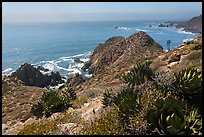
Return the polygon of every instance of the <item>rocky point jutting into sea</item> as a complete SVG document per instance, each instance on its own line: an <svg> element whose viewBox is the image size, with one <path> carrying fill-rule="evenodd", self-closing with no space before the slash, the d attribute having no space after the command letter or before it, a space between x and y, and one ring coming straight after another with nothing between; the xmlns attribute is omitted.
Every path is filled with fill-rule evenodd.
<svg viewBox="0 0 204 137"><path fill-rule="evenodd" d="M160 45L151 37L145 32L140 31L127 37L117 36L112 37L97 46L92 53L89 61L84 62L83 70L88 72L93 75L90 79L84 80L81 75L75 74L65 82L65 87L72 88L76 91L77 98L72 102L72 106L61 112L54 113L48 118L44 117L38 118L31 113L32 103L40 99L42 94L50 91L44 87L53 86L64 83L63 79L59 73L52 72L51 75L43 75L40 70L31 65L26 63L9 76L2 76L2 130L3 134L79 134L80 130L87 127L83 124L86 122L92 122L92 125L96 126L97 128L88 127L87 129L94 132L95 134L108 131L107 130L98 130L97 124L100 125L100 122L95 124L93 122L95 118L100 118L100 115L105 114L108 116L98 121L102 121L108 119L100 128L110 127L109 132L116 134L122 134L120 131L123 131L123 127L116 125L118 116L114 117L116 112L103 108L103 95L106 89L111 89L114 94L119 93L128 87L123 78L135 65L148 62L151 69L155 72L165 72L165 74L172 74L180 71L183 69L192 67L202 73L202 37L196 38L189 42L184 43L167 52L164 52L162 46ZM155 91L155 92L145 90L151 82L146 85L147 87L141 86L143 89L139 91L136 89L143 97L141 101L141 107L147 107L140 110L135 123L129 123L132 127L128 130L129 134L146 134L148 125L143 113L147 113L146 110L148 107L152 106L151 102L155 102L156 98L162 96ZM55 90L61 93L61 89L57 89ZM120 129L121 130L116 132L115 128ZM109 110L112 115L108 115ZM75 60L79 62L81 60Z"/></svg>

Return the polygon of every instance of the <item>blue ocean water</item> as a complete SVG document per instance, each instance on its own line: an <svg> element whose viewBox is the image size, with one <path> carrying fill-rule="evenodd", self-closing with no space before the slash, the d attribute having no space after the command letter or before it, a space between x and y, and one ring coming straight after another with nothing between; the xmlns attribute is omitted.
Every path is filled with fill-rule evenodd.
<svg viewBox="0 0 204 137"><path fill-rule="evenodd" d="M83 22L61 23L52 23L20 24L3 24L2 39L2 74L9 75L22 65L22 64L27 63L33 64L35 67L40 65L50 70L42 73L49 73L52 71L59 71L61 75L65 76L67 78L73 73L81 73L88 77L88 74L81 71L82 63L75 63L74 58L78 57L83 61L87 61L90 54L99 43L103 43L109 38L113 36L122 36L127 37L139 31L144 31L147 33L160 44L163 46L164 50L166 50L166 42L169 38L171 41L171 48L174 48L179 45L185 40L194 38L196 36L194 34L185 32L180 29L176 29L175 27L167 28L158 28L159 23L155 21L116 21L112 22L108 21L109 22ZM117 29L113 28L114 25L121 26ZM148 27L151 23L152 27Z"/></svg>

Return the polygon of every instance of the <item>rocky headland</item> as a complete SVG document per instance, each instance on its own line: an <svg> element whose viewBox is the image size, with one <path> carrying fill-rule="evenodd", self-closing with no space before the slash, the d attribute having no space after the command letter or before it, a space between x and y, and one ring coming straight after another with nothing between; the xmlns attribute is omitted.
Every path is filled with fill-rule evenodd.
<svg viewBox="0 0 204 137"><path fill-rule="evenodd" d="M184 28L184 31L195 33L203 34L202 33L202 15L195 17L192 18L188 21L177 23L179 24L175 27L180 28Z"/></svg>
<svg viewBox="0 0 204 137"><path fill-rule="evenodd" d="M64 82L62 79L61 75L57 72L51 72L51 75L44 75L39 71L43 69L36 68L30 64L25 63L18 69L14 72L12 73L10 77L20 80L26 85L28 86L32 86L45 87L51 85L51 86L55 86Z"/></svg>

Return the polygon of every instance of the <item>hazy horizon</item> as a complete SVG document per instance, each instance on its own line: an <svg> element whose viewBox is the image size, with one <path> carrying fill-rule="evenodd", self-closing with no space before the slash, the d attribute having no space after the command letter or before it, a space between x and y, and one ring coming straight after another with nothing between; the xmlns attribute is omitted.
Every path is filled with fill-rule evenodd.
<svg viewBox="0 0 204 137"><path fill-rule="evenodd" d="M2 16L3 14L2 21L4 23L36 23L51 22L49 23L56 22L78 22L100 21L119 21L136 20L134 21L141 20L158 20L179 21L188 20L195 16L199 16L202 12L202 2L3 2L2 7Z"/></svg>

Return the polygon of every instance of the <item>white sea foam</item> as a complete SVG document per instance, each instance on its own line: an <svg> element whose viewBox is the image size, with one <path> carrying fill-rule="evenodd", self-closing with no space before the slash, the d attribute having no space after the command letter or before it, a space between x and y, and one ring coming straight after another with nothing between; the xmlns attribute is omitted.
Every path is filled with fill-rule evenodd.
<svg viewBox="0 0 204 137"><path fill-rule="evenodd" d="M193 40L193 38L188 38L190 39L183 39L183 42L185 42Z"/></svg>
<svg viewBox="0 0 204 137"><path fill-rule="evenodd" d="M11 69L13 68L8 68L3 71L1 72L3 73L7 73L13 70Z"/></svg>
<svg viewBox="0 0 204 137"><path fill-rule="evenodd" d="M64 56L54 60L48 61L41 61L38 63L34 65L37 66L42 66L50 71L45 72L41 70L40 72L44 74L48 74L49 75L52 71L54 72L58 72L64 77L67 79L68 78L73 74L78 73L84 77L86 78L90 78L92 76L86 73L88 72L84 72L83 73L82 68L84 65L84 63L78 63L74 62L74 60L76 57L80 59L81 61L85 62L89 60L89 55L90 57L91 52L86 52L88 53L79 54L72 56Z"/></svg>
<svg viewBox="0 0 204 137"><path fill-rule="evenodd" d="M148 30L140 29L136 29L137 31L141 31L148 32Z"/></svg>
<svg viewBox="0 0 204 137"><path fill-rule="evenodd" d="M117 29L128 30L132 28L124 27L118 27Z"/></svg>
<svg viewBox="0 0 204 137"><path fill-rule="evenodd" d="M184 28L179 28L181 29L177 29L178 34L179 33L186 34L195 35L195 33L184 31Z"/></svg>

